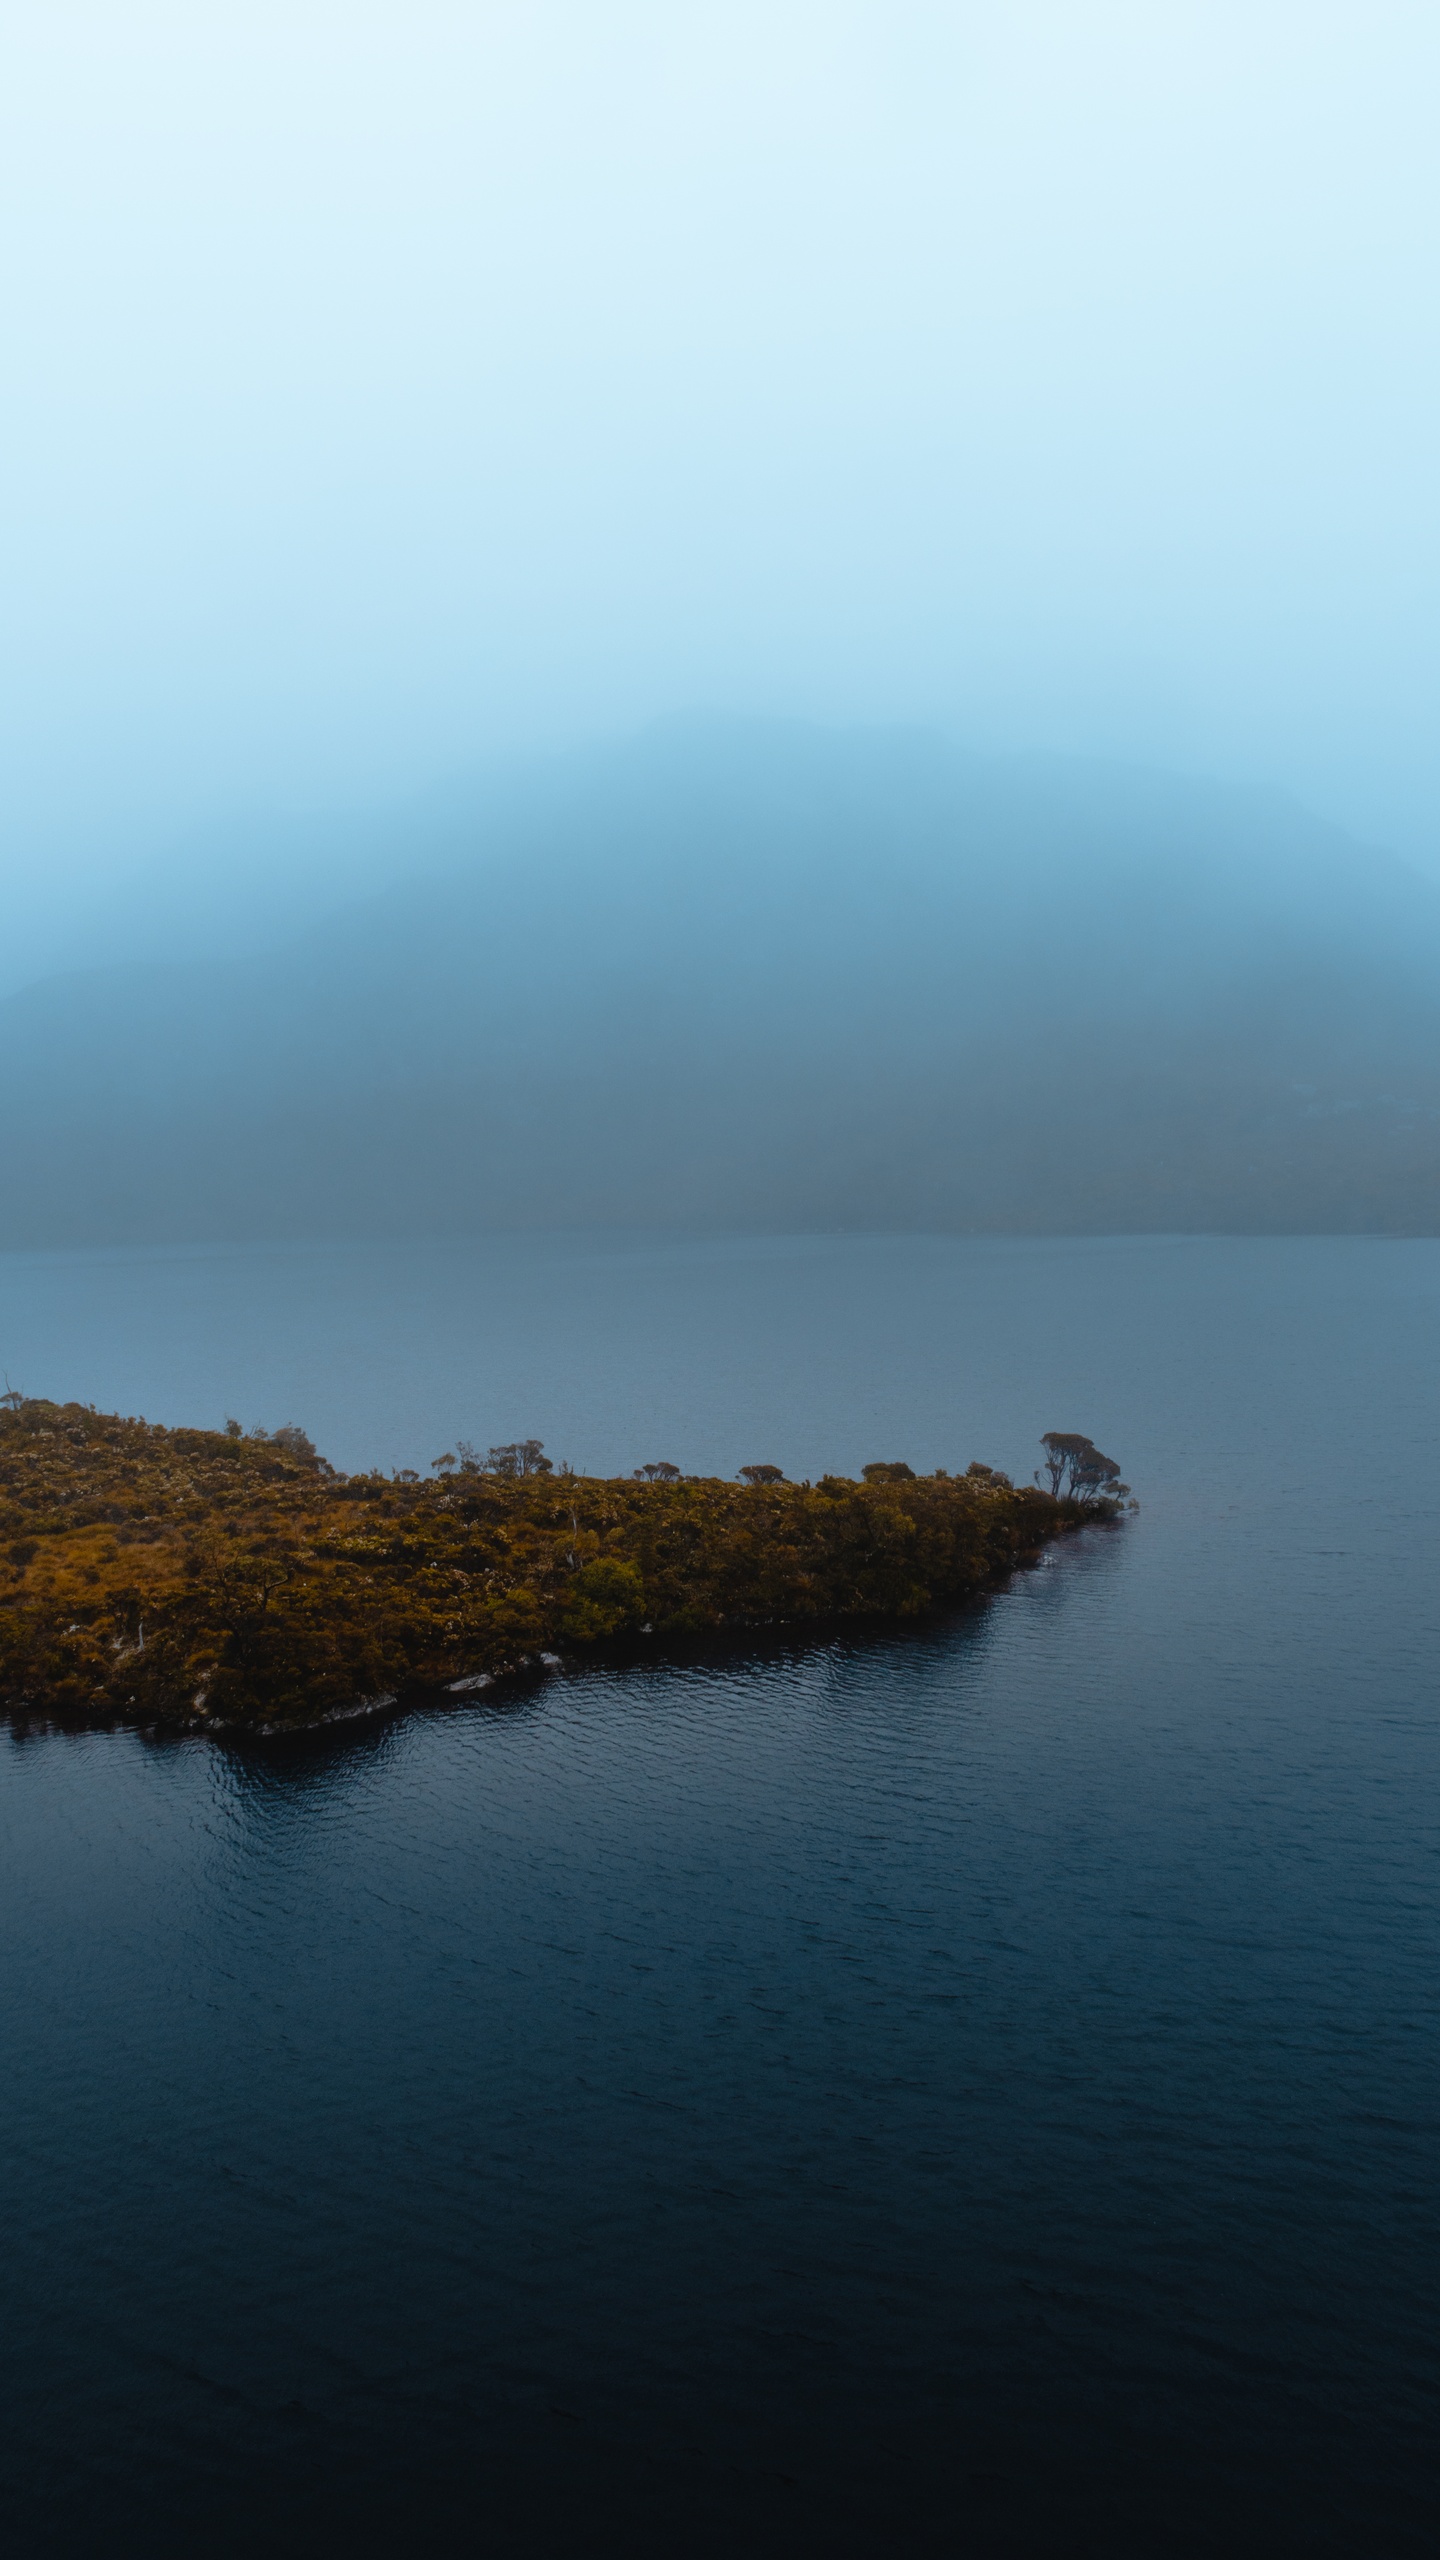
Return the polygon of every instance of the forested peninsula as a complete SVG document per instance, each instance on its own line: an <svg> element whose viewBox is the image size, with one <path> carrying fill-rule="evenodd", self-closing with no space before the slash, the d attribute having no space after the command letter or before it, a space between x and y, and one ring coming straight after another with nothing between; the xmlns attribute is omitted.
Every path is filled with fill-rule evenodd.
<svg viewBox="0 0 1440 2560"><path fill-rule="evenodd" d="M1046 1435L1048 1485L1019 1486L986 1465L922 1476L898 1462L796 1485L769 1464L745 1469L739 1481L687 1477L666 1463L614 1480L555 1471L534 1441L443 1456L431 1476L338 1473L316 1454L304 1432L176 1429L13 1394L0 1403L0 1703L11 1712L59 1722L194 1729L289 1730L407 1699L462 1698L536 1662L752 1630L903 1622L976 1597L1037 1556L1045 1542L1124 1508L1118 1468L1080 1435Z"/></svg>

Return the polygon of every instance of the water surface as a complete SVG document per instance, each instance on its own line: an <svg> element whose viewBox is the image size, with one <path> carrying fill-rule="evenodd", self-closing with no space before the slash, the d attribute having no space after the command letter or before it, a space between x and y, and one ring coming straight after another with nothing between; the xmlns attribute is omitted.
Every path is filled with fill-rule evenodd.
<svg viewBox="0 0 1440 2560"><path fill-rule="evenodd" d="M172 1420L301 1419L338 1461L424 1464L444 1446L534 1429L579 1464L857 1466L870 1456L1026 1464L1043 1427L1092 1430L1145 1496L1138 1522L1070 1545L978 1615L904 1639L597 1671L462 1711L250 1749L20 1734L0 1743L0 2030L8 2211L0 2430L23 2551L294 2549L1411 2552L1434 2545L1437 2061L1437 1245L1358 1240L686 1243L636 1238L436 1248L14 1257L0 1265L0 1352L19 1384Z"/></svg>

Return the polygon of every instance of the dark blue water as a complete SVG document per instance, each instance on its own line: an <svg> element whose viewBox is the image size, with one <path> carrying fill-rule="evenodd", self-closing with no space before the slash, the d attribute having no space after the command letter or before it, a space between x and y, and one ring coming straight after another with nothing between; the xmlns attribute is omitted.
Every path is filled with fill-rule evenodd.
<svg viewBox="0 0 1440 2560"><path fill-rule="evenodd" d="M444 1446L535 1429L579 1464L855 1466L872 1456L1020 1464L1043 1427L1086 1428L1123 1459L1146 1504L1134 1525L1069 1546L976 1617L899 1642L789 1650L566 1678L489 1705L251 1750L53 1735L0 1742L0 2022L6 2206L0 2396L12 2548L28 2551L1429 2553L1435 2536L1440 2037L1440 1699L1437 1695L1440 1246L1398 1242L592 1244L435 1250L16 1258L0 1266L0 1354L19 1384L173 1419L301 1419L340 1461L424 1462Z"/></svg>

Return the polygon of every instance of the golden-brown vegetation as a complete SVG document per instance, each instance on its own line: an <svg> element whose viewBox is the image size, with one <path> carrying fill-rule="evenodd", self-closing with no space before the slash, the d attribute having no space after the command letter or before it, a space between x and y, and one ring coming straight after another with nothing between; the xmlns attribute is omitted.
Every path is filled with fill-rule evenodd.
<svg viewBox="0 0 1440 2560"><path fill-rule="evenodd" d="M1114 1502L1059 1500L983 1468L919 1478L898 1465L809 1485L590 1478L543 1473L507 1478L471 1468L433 1480L340 1475L307 1454L303 1435L251 1436L166 1428L42 1400L12 1400L0 1413L0 1703L72 1719L193 1725L308 1723L367 1699L423 1694L512 1668L546 1648L568 1655L645 1636L667 1639L766 1626L909 1619L988 1589L1055 1535L1119 1508Z"/></svg>

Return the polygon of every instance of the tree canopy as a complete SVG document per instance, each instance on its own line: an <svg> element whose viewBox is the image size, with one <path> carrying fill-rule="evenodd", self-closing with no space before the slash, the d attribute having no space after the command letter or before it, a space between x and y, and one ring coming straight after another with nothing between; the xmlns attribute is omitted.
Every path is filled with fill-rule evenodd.
<svg viewBox="0 0 1440 2560"><path fill-rule="evenodd" d="M901 1461L875 1462L860 1481L828 1474L815 1486L788 1483L775 1465L745 1469L740 1482L682 1476L666 1462L614 1480L551 1473L538 1440L504 1444L422 1481L414 1470L345 1477L326 1465L297 1426L266 1434L177 1430L24 1398L0 1407L0 1704L18 1712L192 1727L305 1722L373 1700L469 1691L543 1651L582 1657L587 1647L767 1627L908 1620L973 1599L1066 1530L1119 1512L1115 1491L1077 1497L1012 1486L994 1472L918 1475ZM1110 1481L1111 1462L1073 1434L1063 1460L1076 1485Z"/></svg>
<svg viewBox="0 0 1440 2560"><path fill-rule="evenodd" d="M1104 1497L1119 1498L1128 1494L1129 1488L1120 1482L1120 1464L1103 1454L1087 1435L1050 1431L1041 1436L1047 1454L1043 1469L1035 1471L1037 1484L1047 1475L1052 1496L1088 1501Z"/></svg>
<svg viewBox="0 0 1440 2560"><path fill-rule="evenodd" d="M553 1462L543 1454L543 1443L535 1439L526 1439L512 1443L491 1446L483 1457L465 1440L456 1441L462 1472L487 1474L504 1480L553 1474Z"/></svg>

